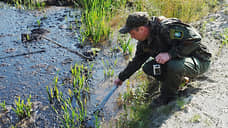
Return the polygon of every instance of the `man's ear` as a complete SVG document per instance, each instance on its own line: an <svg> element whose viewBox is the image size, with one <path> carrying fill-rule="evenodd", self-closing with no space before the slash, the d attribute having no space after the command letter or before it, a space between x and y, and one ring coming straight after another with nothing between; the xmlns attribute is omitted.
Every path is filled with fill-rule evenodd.
<svg viewBox="0 0 228 128"><path fill-rule="evenodd" d="M142 26L139 28L141 32L147 32L147 30L146 26Z"/></svg>
<svg viewBox="0 0 228 128"><path fill-rule="evenodd" d="M140 30L138 31L144 31L145 30L144 26L140 26L138 29Z"/></svg>

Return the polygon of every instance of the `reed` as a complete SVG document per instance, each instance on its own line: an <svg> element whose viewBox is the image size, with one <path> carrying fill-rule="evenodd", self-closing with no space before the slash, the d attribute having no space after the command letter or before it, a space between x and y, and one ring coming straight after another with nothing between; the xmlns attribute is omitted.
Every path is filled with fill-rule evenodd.
<svg viewBox="0 0 228 128"><path fill-rule="evenodd" d="M108 39L110 32L110 27L109 23L111 16L111 0L84 0L84 9L81 20L83 24L83 30L81 34L85 37L81 37L84 38L85 38L91 41L92 42L97 43L104 40Z"/></svg>
<svg viewBox="0 0 228 128"><path fill-rule="evenodd" d="M87 80L91 77L92 77L91 73L92 73L93 64L90 64L89 67L84 66L83 64L79 65L80 64L75 64L72 68L71 66L72 87L68 87L68 93L63 95L63 93L57 88L62 86L58 86L58 77L57 75L54 79L54 86L52 89L47 86L47 91L49 100L52 105L53 110L55 111L62 123L62 127L68 128L79 127L83 127L83 122L86 120L87 116L87 97L85 96L86 92L88 95L89 91L89 87L87 83ZM54 101L58 101L57 104L52 104L56 102ZM59 109L58 105L59 106L61 107ZM54 106L57 105L57 107ZM94 122L97 123L99 122Z"/></svg>
<svg viewBox="0 0 228 128"><path fill-rule="evenodd" d="M74 88L73 89L74 95L77 101L77 105L80 107L75 110L79 113L78 118L80 122L84 121L86 116L87 116L87 110L86 106L87 102L87 99L85 95L87 93L89 93L89 87L86 83L86 78L85 74L86 72L84 71L87 71L87 67L84 67L84 65L79 65L75 64L74 68L72 68L73 85Z"/></svg>
<svg viewBox="0 0 228 128"><path fill-rule="evenodd" d="M127 0L121 0L123 1L117 0L79 0L78 3L83 9L82 17L81 20L83 24L81 31L82 39L83 42L86 39L92 42L96 43L101 42L108 39L110 35L111 27L110 21L117 11L116 10L120 8L124 8L125 5Z"/></svg>
<svg viewBox="0 0 228 128"><path fill-rule="evenodd" d="M209 11L216 7L218 5L218 1L216 0L176 0L149 0L152 6L151 7L147 7L147 10L154 10L148 12L152 12L152 15L162 15L168 17L176 17L180 19L185 22L190 22L195 21L199 19L203 16L207 15Z"/></svg>
<svg viewBox="0 0 228 128"><path fill-rule="evenodd" d="M4 111L8 110L6 109L5 100L1 103L0 102L0 106Z"/></svg>
<svg viewBox="0 0 228 128"><path fill-rule="evenodd" d="M114 61L114 65L112 61L109 62L108 60L104 61L103 57L102 60L101 59L104 68L103 71L104 77L106 77L106 78L114 76L114 67L116 66L117 60Z"/></svg>
<svg viewBox="0 0 228 128"><path fill-rule="evenodd" d="M40 27L41 23L40 19L39 21L38 19L37 22L38 27Z"/></svg>
<svg viewBox="0 0 228 128"><path fill-rule="evenodd" d="M80 127L81 123L82 123L80 119L80 115L77 111L75 107L73 107L71 102L70 98L65 99L67 100L63 100L63 105L61 107L63 112L62 117L62 123L65 128L67 128Z"/></svg>
<svg viewBox="0 0 228 128"><path fill-rule="evenodd" d="M58 116L62 123L62 127L67 128L82 127L83 125L83 123L81 122L85 121L86 117L87 117L86 100L82 101L83 99L82 94L81 96L80 90L79 88L75 88L74 87L73 92L69 89L68 90L69 94L61 95L59 102L56 104L52 104L52 108L54 111ZM51 93L47 95L52 95L52 101L58 101L56 94L58 93L54 93L51 91L53 93ZM56 85L52 90L59 90ZM61 90L57 92L60 94L62 94ZM75 100L72 101L73 97L75 97ZM59 105L60 107L60 108L58 107ZM56 80L58 80L57 78ZM77 93L77 97L76 95ZM73 103L74 102L76 103Z"/></svg>
<svg viewBox="0 0 228 128"><path fill-rule="evenodd" d="M54 86L53 88L49 88L49 86L46 86L46 90L48 94L48 98L51 105L52 104L56 102L60 103L63 96L63 94L60 90L59 92L58 85L58 74L55 78L54 76L54 82L53 80Z"/></svg>
<svg viewBox="0 0 228 128"><path fill-rule="evenodd" d="M124 37L120 37L119 35L118 39L118 43L119 43L121 48L124 55L130 55L131 56L133 52L134 45L131 43L132 39L128 37L129 38Z"/></svg>
<svg viewBox="0 0 228 128"><path fill-rule="evenodd" d="M13 0L12 3L14 3L15 7L21 9L32 9L30 10L36 9L40 9L44 8L45 4L45 2L43 2L40 0L35 0L37 1L31 0Z"/></svg>
<svg viewBox="0 0 228 128"><path fill-rule="evenodd" d="M108 39L111 33L111 25L118 23L112 23L116 20L117 22L121 19L119 15L124 15L127 13L134 11L146 11L150 13L150 15L163 15L167 17L176 17L180 19L185 22L189 22L194 21L200 18L208 13L211 9L215 8L218 3L218 0L191 0L187 1L183 0L149 0L145 1L137 0L132 1L122 0L124 1L116 0L80 0L76 2L83 8L81 20L83 24L80 29L81 37L81 42L88 41L95 43L101 42Z"/></svg>
<svg viewBox="0 0 228 128"><path fill-rule="evenodd" d="M89 92L89 88L87 84L87 78L88 80L91 76L92 78L91 72L93 71L91 71L93 67L93 65L90 65L89 70L88 69L88 68L83 65L74 64L76 65L72 68L71 68L73 83L73 87L78 89L80 93L82 91Z"/></svg>
<svg viewBox="0 0 228 128"><path fill-rule="evenodd" d="M30 117L32 108L32 102L30 102L31 98L31 94L27 100L27 104L26 102L25 104L23 99L22 101L20 97L18 97L18 100L15 100L16 108L12 108L12 110L16 113L20 120L21 119L22 119L26 117Z"/></svg>

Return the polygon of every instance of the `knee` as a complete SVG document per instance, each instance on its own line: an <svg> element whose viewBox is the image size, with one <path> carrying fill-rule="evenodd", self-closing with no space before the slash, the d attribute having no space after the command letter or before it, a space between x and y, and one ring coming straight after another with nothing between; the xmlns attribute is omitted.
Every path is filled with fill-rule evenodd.
<svg viewBox="0 0 228 128"><path fill-rule="evenodd" d="M144 72L145 73L148 75L154 76L153 75L153 64L157 63L153 60L152 60L147 62L143 65L142 69Z"/></svg>
<svg viewBox="0 0 228 128"><path fill-rule="evenodd" d="M184 71L184 69L183 64L177 63L174 62L176 61L168 61L170 62L166 63L166 71L169 73L175 73L176 74L185 72Z"/></svg>
<svg viewBox="0 0 228 128"><path fill-rule="evenodd" d="M144 64L142 68L143 72L147 74L148 75L153 75L152 72L152 65L151 65L147 63L145 64Z"/></svg>

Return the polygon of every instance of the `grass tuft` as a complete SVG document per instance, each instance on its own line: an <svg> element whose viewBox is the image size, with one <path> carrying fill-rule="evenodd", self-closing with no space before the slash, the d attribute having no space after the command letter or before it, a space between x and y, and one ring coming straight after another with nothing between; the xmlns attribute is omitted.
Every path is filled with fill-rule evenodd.
<svg viewBox="0 0 228 128"><path fill-rule="evenodd" d="M6 108L5 102L4 100L1 104L0 102L0 106L4 111L8 110Z"/></svg>
<svg viewBox="0 0 228 128"><path fill-rule="evenodd" d="M20 120L21 119L22 119L26 117L30 117L32 108L32 102L30 102L31 98L31 94L27 100L27 104L26 102L25 104L23 99L22 101L20 97L18 97L18 100L15 100L16 108L12 108L13 111L16 112L16 113Z"/></svg>
<svg viewBox="0 0 228 128"><path fill-rule="evenodd" d="M223 33L220 35L223 37L222 42L223 45L227 46L228 44L228 28L225 28Z"/></svg>

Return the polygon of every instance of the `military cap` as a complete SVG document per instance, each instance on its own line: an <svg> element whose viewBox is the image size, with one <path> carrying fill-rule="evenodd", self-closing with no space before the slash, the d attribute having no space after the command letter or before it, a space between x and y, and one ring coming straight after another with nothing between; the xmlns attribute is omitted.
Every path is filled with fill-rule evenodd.
<svg viewBox="0 0 228 128"><path fill-rule="evenodd" d="M125 26L122 27L119 31L119 32L123 34L127 33L133 29L139 27L139 26L143 26L147 24L148 24L149 18L148 18L149 16L147 12L135 12L131 14L130 14L127 19L126 22Z"/></svg>

